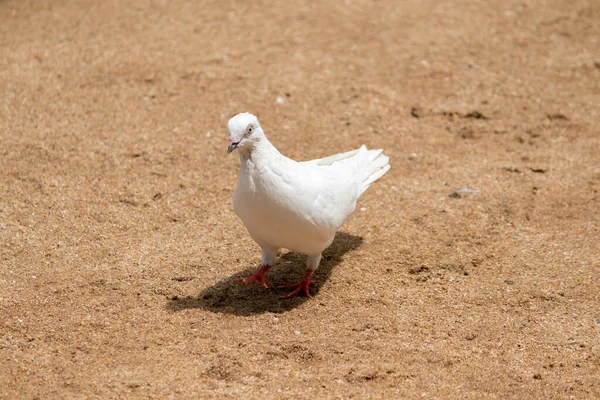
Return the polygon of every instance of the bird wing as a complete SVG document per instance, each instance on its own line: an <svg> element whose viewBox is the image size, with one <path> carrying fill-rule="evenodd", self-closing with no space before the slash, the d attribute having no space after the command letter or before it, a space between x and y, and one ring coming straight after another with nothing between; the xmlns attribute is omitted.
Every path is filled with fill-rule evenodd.
<svg viewBox="0 0 600 400"><path fill-rule="evenodd" d="M359 189L358 198L367 190L370 185L386 173L389 169L389 158L383 154L383 149L369 150L363 145L358 149L304 162L300 164L304 164L325 167L330 167L337 170L350 170L355 174L354 177L359 181Z"/></svg>
<svg viewBox="0 0 600 400"><path fill-rule="evenodd" d="M361 149L357 149L355 150L349 151L332 155L327 157L306 161L300 164L307 164L321 166L329 166L337 162L351 158L357 154Z"/></svg>
<svg viewBox="0 0 600 400"><path fill-rule="evenodd" d="M370 185L390 169L388 157L383 154L383 150L368 150L364 145L361 148L319 159L299 163L288 159L292 164L281 170L280 179L285 183L286 193L290 195L288 204L295 204L299 216L307 219L316 225L327 226L337 231L354 210L357 201Z"/></svg>

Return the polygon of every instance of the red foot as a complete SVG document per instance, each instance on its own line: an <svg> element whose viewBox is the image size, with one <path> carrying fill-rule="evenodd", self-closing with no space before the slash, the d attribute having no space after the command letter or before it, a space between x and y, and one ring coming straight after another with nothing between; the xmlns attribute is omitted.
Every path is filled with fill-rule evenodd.
<svg viewBox="0 0 600 400"><path fill-rule="evenodd" d="M265 273L270 269L270 265L262 265L254 274L246 278L244 278L236 280L237 283L246 284L253 283L251 282L258 281L264 288L268 288L268 284L267 286L268 281L265 276Z"/></svg>
<svg viewBox="0 0 600 400"><path fill-rule="evenodd" d="M292 290L292 292L282 297L282 299L289 299L294 297L303 292L307 297L312 298L309 292L309 286L317 283L315 281L309 280L313 272L312 270L308 269L305 274L304 279L300 283L291 285L281 286L282 289Z"/></svg>

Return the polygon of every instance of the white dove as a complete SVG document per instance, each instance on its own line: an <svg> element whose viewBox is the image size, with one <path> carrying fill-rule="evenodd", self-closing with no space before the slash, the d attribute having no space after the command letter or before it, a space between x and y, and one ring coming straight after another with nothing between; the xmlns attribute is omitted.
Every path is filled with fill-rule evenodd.
<svg viewBox="0 0 600 400"><path fill-rule="evenodd" d="M302 292L310 298L309 286L316 283L310 278L319 265L322 253L333 241L336 233L355 209L357 201L370 185L389 170L388 157L383 154L383 150L369 150L364 146L355 150L312 161L298 162L284 156L267 139L256 117L249 113L241 113L231 118L228 123L228 154L237 148L241 162L239 179L233 195L234 209L243 222L249 234L262 250L262 266L252 275L237 282L246 284L257 281L267 289L265 274L275 263L279 249L284 248L307 255L307 268L304 278L300 283L284 287L293 291L283 298L291 298Z"/></svg>

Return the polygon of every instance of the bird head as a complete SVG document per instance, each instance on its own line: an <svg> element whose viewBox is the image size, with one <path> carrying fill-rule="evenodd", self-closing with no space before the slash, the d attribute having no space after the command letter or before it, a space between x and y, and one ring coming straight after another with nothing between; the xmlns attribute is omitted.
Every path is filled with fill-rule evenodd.
<svg viewBox="0 0 600 400"><path fill-rule="evenodd" d="M259 140L262 130L256 117L249 113L240 113L230 119L227 126L228 132L229 145L227 151L227 155L237 148L251 148L255 142Z"/></svg>

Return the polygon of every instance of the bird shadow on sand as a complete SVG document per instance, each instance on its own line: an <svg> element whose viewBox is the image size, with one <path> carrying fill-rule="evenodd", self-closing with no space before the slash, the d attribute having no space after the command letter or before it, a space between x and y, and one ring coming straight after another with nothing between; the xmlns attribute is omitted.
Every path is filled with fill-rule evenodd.
<svg viewBox="0 0 600 400"><path fill-rule="evenodd" d="M166 306L167 310L174 312L190 309L202 309L217 313L247 316L269 312L282 313L298 307L310 298L301 296L286 300L280 298L288 292L276 287L296 283L302 279L305 269L306 256L293 252L288 252L279 258L275 266L269 270L266 276L270 282L269 289L265 289L257 283L242 285L236 282L237 279L251 275L259 267L257 265L235 274L203 290L199 295L172 299ZM311 287L311 295L316 298L320 289L330 277L334 267L340 263L344 254L359 247L363 243L363 238L338 231L331 246L325 250L319 267L313 276L317 284Z"/></svg>

